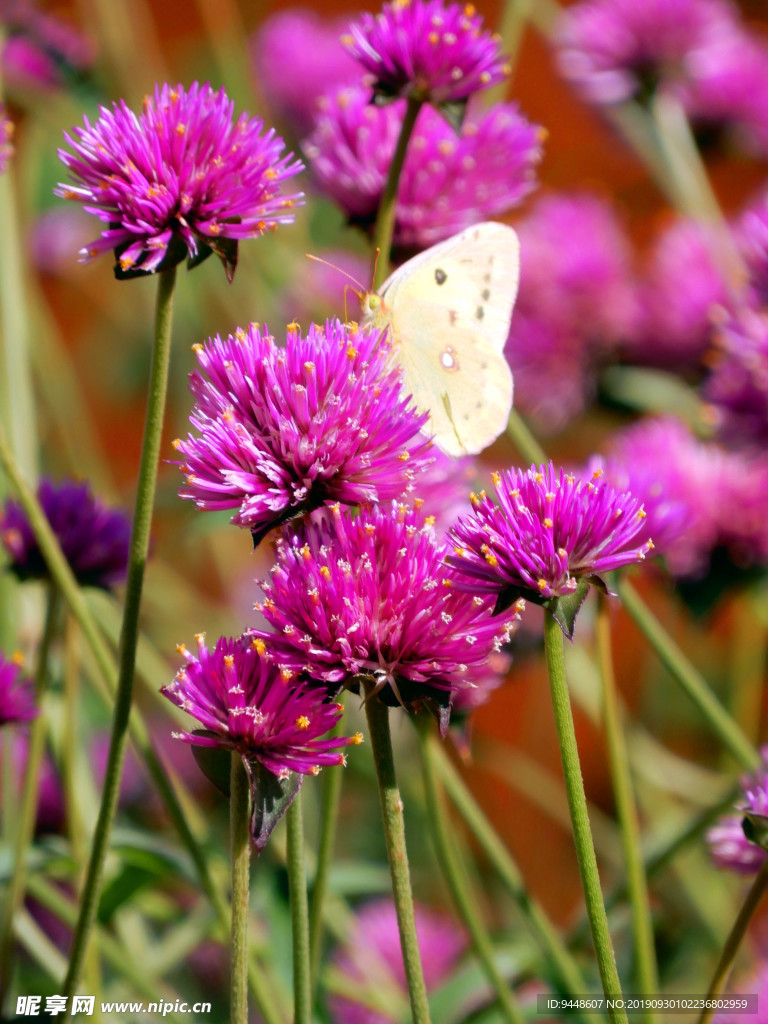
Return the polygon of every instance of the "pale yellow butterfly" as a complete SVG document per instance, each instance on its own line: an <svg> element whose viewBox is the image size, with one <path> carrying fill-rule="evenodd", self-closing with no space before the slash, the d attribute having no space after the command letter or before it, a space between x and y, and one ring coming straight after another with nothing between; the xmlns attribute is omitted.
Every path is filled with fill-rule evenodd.
<svg viewBox="0 0 768 1024"><path fill-rule="evenodd" d="M363 323L390 328L395 355L403 370L403 386L419 410L430 412L426 429L434 435L436 445L451 456L479 453L506 429L512 402L513 387L511 370L503 354L519 280L519 242L512 227L487 221L471 227L415 256L390 276L379 291L362 294Z"/></svg>

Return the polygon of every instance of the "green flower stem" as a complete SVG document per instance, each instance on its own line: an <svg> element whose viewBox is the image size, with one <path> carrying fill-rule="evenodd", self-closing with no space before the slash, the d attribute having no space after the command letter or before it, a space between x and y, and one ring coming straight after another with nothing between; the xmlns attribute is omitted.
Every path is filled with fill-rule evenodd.
<svg viewBox="0 0 768 1024"><path fill-rule="evenodd" d="M41 769L44 757L47 726L45 697L49 681L49 655L58 624L60 601L57 589L52 585L48 590L46 615L43 633L39 648L35 680L36 700L38 713L31 726L24 776L24 785L16 827L11 878L5 896L0 936L0 1011L11 976L14 946L13 935L14 919L23 903L26 887L28 850L33 838L37 812Z"/></svg>
<svg viewBox="0 0 768 1024"><path fill-rule="evenodd" d="M707 992L709 999L722 993L728 980L736 955L753 916L768 886L768 858L762 866L749 890L724 946ZM699 1024L707 1024L714 1013L714 1008L705 1008L699 1019Z"/></svg>
<svg viewBox="0 0 768 1024"><path fill-rule="evenodd" d="M248 987L247 983L250 841L249 785L246 771L239 753L232 751L230 777L230 837L232 877L231 930L231 995L230 1016L231 1024L248 1024Z"/></svg>
<svg viewBox="0 0 768 1024"><path fill-rule="evenodd" d="M324 783L320 816L321 821L316 868L309 911L310 981L313 999L318 981L323 944L323 912L337 829L343 776L343 771L332 770L322 774ZM338 727L332 732L337 735Z"/></svg>
<svg viewBox="0 0 768 1024"><path fill-rule="evenodd" d="M554 714L579 868L602 987L606 997L621 997L621 988L601 890L597 864L590 827L565 670L562 630L550 611L546 611L544 625L545 652ZM612 1021L627 1023L626 1011L615 1008L608 1012Z"/></svg>
<svg viewBox="0 0 768 1024"><path fill-rule="evenodd" d="M409 96L398 140L379 207L373 237L374 252L373 291L377 290L389 274L389 262L396 215L396 204L398 185L408 146L418 115L424 102Z"/></svg>
<svg viewBox="0 0 768 1024"><path fill-rule="evenodd" d="M0 424L0 468L8 478L27 517L52 579L64 598L88 645L111 701L115 685L116 668L113 657L94 620L88 605L37 498L22 475L12 454L4 431ZM197 870L203 890L211 901L222 925L228 929L230 917L229 907L212 879L205 855L190 829L181 805L167 773L153 749L147 729L137 708L133 708L130 717L131 735L175 827ZM249 962L249 982L254 999L266 1024L283 1024L283 1019L269 990L261 967L253 953Z"/></svg>
<svg viewBox="0 0 768 1024"><path fill-rule="evenodd" d="M490 89L485 90L483 94L485 104L489 107L504 100L508 94L524 31L528 18L530 9L535 0L506 0L498 30L500 51L506 59L510 72L506 79Z"/></svg>
<svg viewBox="0 0 768 1024"><path fill-rule="evenodd" d="M507 434L524 460L529 463L539 465L547 461L546 454L516 409L512 408L507 429Z"/></svg>
<svg viewBox="0 0 768 1024"><path fill-rule="evenodd" d="M666 668L688 696L694 702L712 730L731 754L744 769L753 770L759 763L758 753L739 727L714 695L705 681L644 602L626 577L622 575L617 578L616 589L627 612Z"/></svg>
<svg viewBox="0 0 768 1024"><path fill-rule="evenodd" d="M432 719L426 714L422 714L415 721L420 742L420 749L424 778L427 813L431 836L434 843L442 872L459 915L471 937L476 955L497 998L503 1020L510 1024L523 1024L524 1018L514 998L512 990L501 975L496 965L492 942L476 909L477 902L470 893L465 870L459 859L458 852L449 836L444 796L439 784L434 750L437 745L437 739L434 735Z"/></svg>
<svg viewBox="0 0 768 1024"><path fill-rule="evenodd" d="M366 693L365 707L378 786L391 877L413 1024L430 1024L430 1013L415 925L414 908L404 830L403 804L397 785L389 722L389 708L380 701L370 685Z"/></svg>
<svg viewBox="0 0 768 1024"><path fill-rule="evenodd" d="M448 795L517 904L531 931L553 969L564 992L573 995L583 994L589 990L577 964L539 903L529 894L517 865L454 767L442 747L436 747L433 752L442 783Z"/></svg>
<svg viewBox="0 0 768 1024"><path fill-rule="evenodd" d="M310 956L310 937L306 874L304 859L304 837L301 788L286 812L287 834L287 864L290 898L293 950L294 1020L294 1024L310 1024L312 1003Z"/></svg>
<svg viewBox="0 0 768 1024"><path fill-rule="evenodd" d="M653 995L658 992L659 983L647 882L644 868L639 821L631 783L628 752L622 725L613 667L609 613L606 596L598 592L598 607L596 634L602 686L603 718L609 756L614 794L625 862L635 948L637 991ZM651 1011L644 1015L650 1022L655 1016Z"/></svg>
<svg viewBox="0 0 768 1024"><path fill-rule="evenodd" d="M152 354L146 414L129 553L125 602L118 657L119 669L111 736L99 814L91 848L91 854L81 900L81 913L76 927L64 989L69 1005L79 980L90 934L96 913L111 830L117 807L121 774L128 736L144 575L148 553L166 398L171 345L171 329L176 267L159 273L155 321L155 337Z"/></svg>

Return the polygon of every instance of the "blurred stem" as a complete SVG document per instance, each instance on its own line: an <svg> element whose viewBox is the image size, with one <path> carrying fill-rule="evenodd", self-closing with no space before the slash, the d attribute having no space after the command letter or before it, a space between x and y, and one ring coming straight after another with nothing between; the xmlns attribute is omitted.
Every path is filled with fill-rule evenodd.
<svg viewBox="0 0 768 1024"><path fill-rule="evenodd" d="M763 863L752 885L749 890L725 944L707 992L707 997L711 999L722 993L728 980L737 952L746 933L750 922L768 885L768 858ZM705 1008L699 1019L699 1024L706 1024L715 1012L715 1008Z"/></svg>
<svg viewBox="0 0 768 1024"><path fill-rule="evenodd" d="M8 477L26 515L51 577L79 625L110 696L114 693L116 668L112 654L101 635L83 595L37 498L21 473L11 452L4 432L0 424L0 468ZM130 728L134 743L145 764L163 803L198 873L203 890L210 900L223 927L229 928L230 914L228 905L211 876L205 854L190 828L179 800L167 773L153 748L146 725L138 709L134 707L131 712ZM249 979L251 990L265 1024L284 1024L273 996L269 992L262 968L253 953L249 962Z"/></svg>
<svg viewBox="0 0 768 1024"><path fill-rule="evenodd" d="M625 862L635 948L637 991L651 995L657 994L659 984L648 890L644 867L639 821L631 783L628 753L621 719L612 658L611 631L607 599L604 594L598 592L598 606L596 632L602 687L603 717L609 756L613 789L621 835ZM655 1015L649 1010L645 1015L647 1020L654 1021Z"/></svg>
<svg viewBox="0 0 768 1024"><path fill-rule="evenodd" d="M378 786L391 877L413 1024L430 1024L430 1013L415 925L414 908L404 830L403 805L397 785L389 722L389 708L381 702L371 683L366 688L365 707Z"/></svg>
<svg viewBox="0 0 768 1024"><path fill-rule="evenodd" d="M294 1024L310 1024L312 1001L311 982L309 917L306 874L304 858L304 838L301 788L299 789L286 814L287 832L287 865L289 886L293 949Z"/></svg>
<svg viewBox="0 0 768 1024"><path fill-rule="evenodd" d="M230 1016L231 1024L248 1024L248 990L247 985L248 939L249 877L250 851L249 802L250 793L247 774L240 754L232 750L230 776L230 834L232 877L231 927L231 997Z"/></svg>
<svg viewBox="0 0 768 1024"><path fill-rule="evenodd" d="M623 573L616 579L616 589L627 612L666 668L698 708L712 730L741 766L749 771L753 769L760 763L757 751L712 692L706 682L641 598Z"/></svg>
<svg viewBox="0 0 768 1024"><path fill-rule="evenodd" d="M731 678L738 681L738 686L733 687L730 699L732 715L754 745L759 742L762 699L768 649L768 629L764 616L756 613L756 606L761 597L752 587L737 596L732 603L733 627L729 645L730 651Z"/></svg>
<svg viewBox="0 0 768 1024"><path fill-rule="evenodd" d="M476 909L477 901L470 893L465 869L459 860L458 850L450 839L443 793L439 783L434 750L439 744L435 735L431 716L425 713L414 719L419 737L425 788L426 805L431 837L434 843L442 872L457 911L472 940L476 955L496 996L501 1012L501 1017L509 1024L522 1024L524 1018L509 987L496 966L492 942Z"/></svg>
<svg viewBox="0 0 768 1024"><path fill-rule="evenodd" d="M119 667L113 722L99 814L93 838L90 859L81 901L81 913L76 927L64 989L70 1006L78 982L100 895L104 865L117 806L123 762L128 737L143 582L148 553L166 398L171 346L171 330L176 267L159 273L155 319L155 333L151 362L145 421L130 544L124 609L118 656Z"/></svg>
<svg viewBox="0 0 768 1024"><path fill-rule="evenodd" d="M544 618L545 653L553 707L566 789L573 828L573 835L588 917L603 990L606 997L621 997L621 988L602 895L596 858L591 834L565 669L563 634L552 613L547 611ZM614 1008L608 1012L612 1021L627 1023L625 1010Z"/></svg>
<svg viewBox="0 0 768 1024"><path fill-rule="evenodd" d="M14 919L23 903L26 886L28 850L33 838L37 814L41 769L44 757L47 726L45 698L49 683L49 655L56 632L61 604L57 588L51 584L48 588L45 623L39 649L35 679L37 714L30 728L27 757L24 773L24 785L16 827L12 872L6 893L0 932L0 1014L11 978L14 946L13 935Z"/></svg>
<svg viewBox="0 0 768 1024"><path fill-rule="evenodd" d="M507 429L507 435L515 446L523 460L531 464L540 465L546 462L546 454L516 409L512 407Z"/></svg>
<svg viewBox="0 0 768 1024"><path fill-rule="evenodd" d="M506 0L504 6L498 31L500 52L503 54L510 69L508 77L484 93L485 103L488 107L503 101L508 94L518 56L522 38L531 7L535 0Z"/></svg>
<svg viewBox="0 0 768 1024"><path fill-rule="evenodd" d="M562 941L556 929L540 906L527 890L520 872L511 855L491 825L484 813L449 759L444 749L436 746L432 752L443 784L447 793L515 901L544 953L565 993L576 995L586 992L588 988L577 964Z"/></svg>
<svg viewBox="0 0 768 1024"><path fill-rule="evenodd" d="M338 822L343 775L342 771L330 771L323 774L323 789L320 815L321 819L316 868L309 911L310 979L312 998L313 1003L318 980L323 944L323 912L335 842ZM338 735L340 730L338 724L330 735Z"/></svg>
<svg viewBox="0 0 768 1024"><path fill-rule="evenodd" d="M405 160L408 145L419 113L423 105L423 101L409 97L394 154L380 203L373 235L374 259L372 288L375 292L387 277L389 272L390 256L396 216L396 204L399 179Z"/></svg>

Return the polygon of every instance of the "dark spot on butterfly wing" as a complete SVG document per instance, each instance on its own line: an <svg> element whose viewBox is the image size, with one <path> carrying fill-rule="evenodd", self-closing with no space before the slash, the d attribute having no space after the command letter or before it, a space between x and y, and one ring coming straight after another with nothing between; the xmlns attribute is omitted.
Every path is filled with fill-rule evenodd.
<svg viewBox="0 0 768 1024"><path fill-rule="evenodd" d="M447 273L443 269L438 267L434 270L434 275L436 283L440 286L446 282L447 278Z"/></svg>
<svg viewBox="0 0 768 1024"><path fill-rule="evenodd" d="M481 295L482 299L486 302L489 301L490 297L490 289L486 288L482 291Z"/></svg>
<svg viewBox="0 0 768 1024"><path fill-rule="evenodd" d="M475 316L477 320L482 321L484 317L485 313L484 307L481 305L479 305L476 310Z"/></svg>

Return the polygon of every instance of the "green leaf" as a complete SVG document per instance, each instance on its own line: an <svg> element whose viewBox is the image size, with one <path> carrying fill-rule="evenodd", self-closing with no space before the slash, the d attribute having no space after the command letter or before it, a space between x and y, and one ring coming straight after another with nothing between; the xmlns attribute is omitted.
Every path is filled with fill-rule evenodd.
<svg viewBox="0 0 768 1024"><path fill-rule="evenodd" d="M573 640L576 616L584 601L589 591L590 583L588 579L582 577L579 581L576 589L568 595L550 599L544 603L559 625L564 634L569 640Z"/></svg>
<svg viewBox="0 0 768 1024"><path fill-rule="evenodd" d="M284 814L296 796L301 786L303 777L300 773L292 772L288 778L280 779L267 769L256 759L243 760L249 777L252 802L251 823L251 836L258 852L262 851L272 831Z"/></svg>
<svg viewBox="0 0 768 1024"><path fill-rule="evenodd" d="M762 849L768 851L768 816L763 815L753 812L747 812L742 821L742 828L747 839L758 846Z"/></svg>
<svg viewBox="0 0 768 1024"><path fill-rule="evenodd" d="M461 134L462 129L467 107L467 98L454 101L447 101L437 105L437 108L453 129L457 135Z"/></svg>
<svg viewBox="0 0 768 1024"><path fill-rule="evenodd" d="M229 750L219 747L200 746L192 744L192 753L199 768L220 793L229 799L230 793L230 781L231 759ZM207 737L213 737L217 735L209 730L192 730L192 735Z"/></svg>

